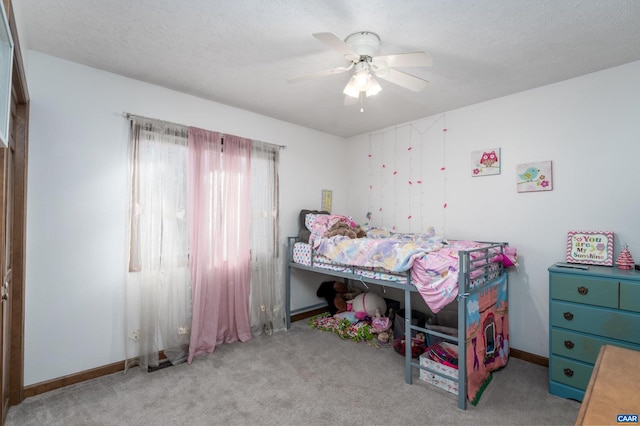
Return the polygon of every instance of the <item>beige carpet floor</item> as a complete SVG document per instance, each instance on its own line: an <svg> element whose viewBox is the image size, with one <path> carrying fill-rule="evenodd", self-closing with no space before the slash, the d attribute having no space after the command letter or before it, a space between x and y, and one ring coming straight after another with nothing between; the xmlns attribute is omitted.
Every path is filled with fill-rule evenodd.
<svg viewBox="0 0 640 426"><path fill-rule="evenodd" d="M30 398L9 410L6 426L47 425L369 425L572 425L581 405L577 402L548 394L548 372L546 368L513 358L505 368L495 373L477 406L469 406L467 410L458 410L456 396L419 380L415 371L412 386L404 382L404 359L390 348L378 348L370 344L341 340L336 334L311 329L305 321L298 321L289 331L255 338L248 342L217 346L214 353L198 357L191 365L183 364L148 373L135 369L66 387Z"/></svg>

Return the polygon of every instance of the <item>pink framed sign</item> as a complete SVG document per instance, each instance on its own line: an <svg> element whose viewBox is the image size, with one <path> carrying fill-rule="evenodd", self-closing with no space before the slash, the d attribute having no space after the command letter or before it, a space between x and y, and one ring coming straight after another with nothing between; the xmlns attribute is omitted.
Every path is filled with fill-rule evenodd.
<svg viewBox="0 0 640 426"><path fill-rule="evenodd" d="M568 231L567 241L566 262L573 263L598 265L613 266L613 232L609 231Z"/></svg>

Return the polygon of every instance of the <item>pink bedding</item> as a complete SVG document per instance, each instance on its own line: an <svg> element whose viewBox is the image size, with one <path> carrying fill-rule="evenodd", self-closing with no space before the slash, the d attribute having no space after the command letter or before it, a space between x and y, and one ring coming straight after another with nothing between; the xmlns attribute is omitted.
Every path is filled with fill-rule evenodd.
<svg viewBox="0 0 640 426"><path fill-rule="evenodd" d="M445 306L457 298L458 292L459 264L459 250L469 250L488 246L491 244L460 240L451 240L447 246L426 255L414 261L411 271L412 280L423 298L433 312L437 313ZM514 265L516 261L516 252L514 248L506 246L502 254L499 248L491 249L493 255L488 263L483 259L478 259L485 254L481 252L471 253L472 267L480 267L484 265L486 269L479 269L471 272L471 287L477 286L486 280L485 271L489 273L488 277L490 280L497 277L500 272L500 266L498 262L502 262L506 266Z"/></svg>
<svg viewBox="0 0 640 426"><path fill-rule="evenodd" d="M323 237L336 222L356 226L350 217L341 215L307 214L305 218L305 225L311 232L309 252L313 249L324 258L329 260L332 269L344 265L372 270L385 270L391 273L399 273L410 270L413 283L434 314L458 297L459 261L459 252L487 247L492 244L461 240L444 240L436 235L431 226L427 234L404 234L385 232L372 228L367 230L367 238L351 238L344 236ZM498 277L501 263L506 267L516 265L516 250L506 245L502 250L498 247L490 249L490 259L484 259L485 251L471 252L472 269L470 287L475 286Z"/></svg>

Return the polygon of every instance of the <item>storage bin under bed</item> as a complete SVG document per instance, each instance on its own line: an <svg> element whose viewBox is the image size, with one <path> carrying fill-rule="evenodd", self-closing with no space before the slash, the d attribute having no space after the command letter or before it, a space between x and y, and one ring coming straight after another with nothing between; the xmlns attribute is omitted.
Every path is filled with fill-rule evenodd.
<svg viewBox="0 0 640 426"><path fill-rule="evenodd" d="M419 356L420 365L455 378L455 381L435 374L429 371L420 369L419 378L424 381L454 394L458 395L458 369L443 364L433 360L425 353ZM444 342L439 344L445 348L450 352L458 354L457 345Z"/></svg>

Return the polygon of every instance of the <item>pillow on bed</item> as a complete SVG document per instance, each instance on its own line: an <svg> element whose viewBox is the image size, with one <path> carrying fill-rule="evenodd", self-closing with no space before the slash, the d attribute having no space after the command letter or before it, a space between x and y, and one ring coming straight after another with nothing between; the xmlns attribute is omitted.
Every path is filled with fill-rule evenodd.
<svg viewBox="0 0 640 426"><path fill-rule="evenodd" d="M308 243L311 232L306 225L306 219L307 215L312 213L315 214L329 214L329 212L320 210L312 210L302 209L299 214L299 232L298 237L299 241L303 242Z"/></svg>
<svg viewBox="0 0 640 426"><path fill-rule="evenodd" d="M310 231L309 243L313 243L315 240L319 240L321 238L337 223L344 223L351 227L357 226L351 217L342 215L323 214L310 213L306 215L305 225Z"/></svg>

